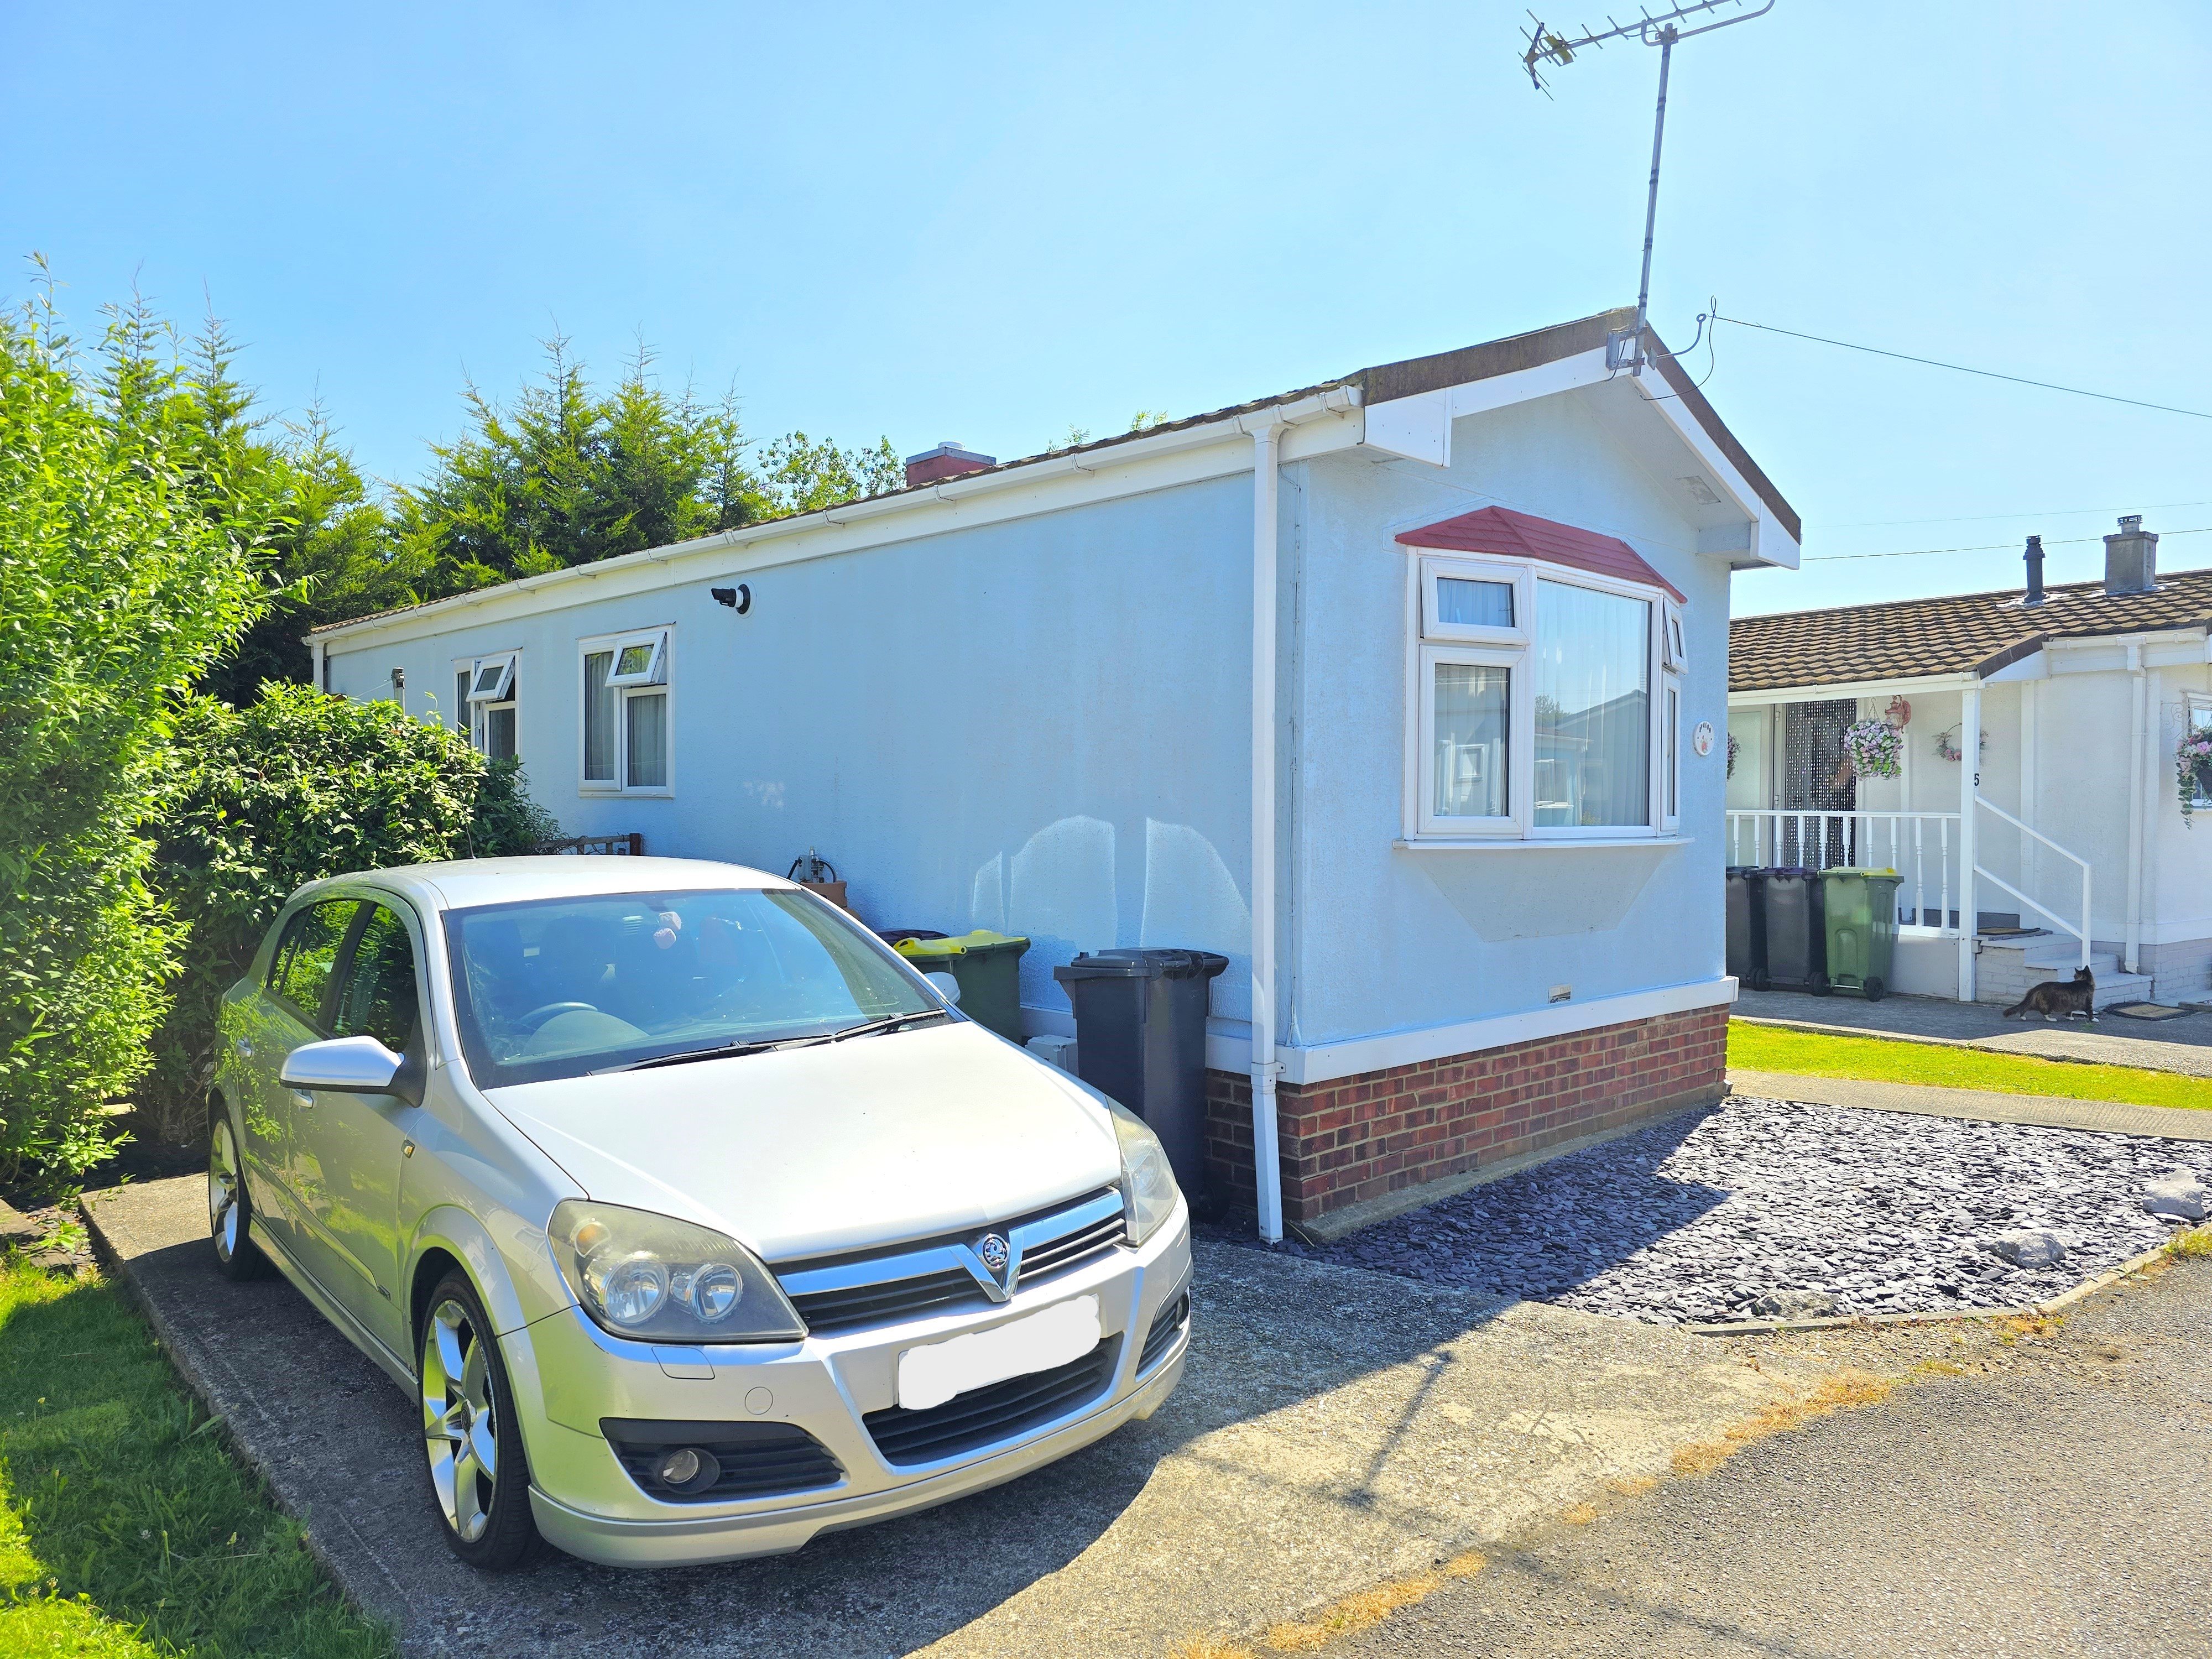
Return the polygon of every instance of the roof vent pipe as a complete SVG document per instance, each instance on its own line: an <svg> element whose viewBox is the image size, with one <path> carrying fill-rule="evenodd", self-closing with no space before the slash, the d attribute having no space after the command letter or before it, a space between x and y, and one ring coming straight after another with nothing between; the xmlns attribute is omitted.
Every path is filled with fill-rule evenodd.
<svg viewBox="0 0 2212 1659"><path fill-rule="evenodd" d="M2044 568L2045 555L2040 535L2031 535L2027 539L2024 557L2027 568L2027 584L2023 602L2024 605L2039 605L2045 602Z"/></svg>
<svg viewBox="0 0 2212 1659"><path fill-rule="evenodd" d="M2105 592L2110 596L2151 592L2156 587L2155 556L2158 535L2142 530L2142 517L2138 514L2120 517L2118 533L2103 537L2106 551Z"/></svg>

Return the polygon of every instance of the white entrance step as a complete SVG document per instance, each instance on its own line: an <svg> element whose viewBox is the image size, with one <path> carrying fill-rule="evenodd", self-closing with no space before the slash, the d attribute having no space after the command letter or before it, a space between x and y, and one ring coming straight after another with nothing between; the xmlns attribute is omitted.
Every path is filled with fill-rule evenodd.
<svg viewBox="0 0 2212 1659"><path fill-rule="evenodd" d="M1978 941L1976 980L1978 1001L2007 1006L2020 1001L2030 987L2042 982L2069 980L2081 963L2080 941L2062 933L2042 933L2021 938L1984 938ZM2121 973L2115 952L2092 950L2089 965L2097 982L2093 1004L2100 1010L2118 1003L2149 1000L2154 984L2149 975Z"/></svg>

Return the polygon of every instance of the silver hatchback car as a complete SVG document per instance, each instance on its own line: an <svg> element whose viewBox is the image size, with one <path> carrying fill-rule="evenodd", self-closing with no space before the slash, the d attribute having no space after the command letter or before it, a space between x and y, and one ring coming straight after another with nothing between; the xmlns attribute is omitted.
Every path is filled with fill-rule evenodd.
<svg viewBox="0 0 2212 1659"><path fill-rule="evenodd" d="M845 915L787 881L739 866L669 859L547 858L426 865L329 879L295 894L221 1011L222 1047L210 1131L209 1212L217 1265L233 1277L274 1266L420 1404L427 1490L442 1531L461 1559L485 1569L515 1564L542 1539L600 1563L672 1565L793 1550L817 1534L920 1509L1018 1476L1154 1412L1181 1377L1191 1316L1188 1213L1152 1133L1109 1099L962 1016L946 994Z"/></svg>

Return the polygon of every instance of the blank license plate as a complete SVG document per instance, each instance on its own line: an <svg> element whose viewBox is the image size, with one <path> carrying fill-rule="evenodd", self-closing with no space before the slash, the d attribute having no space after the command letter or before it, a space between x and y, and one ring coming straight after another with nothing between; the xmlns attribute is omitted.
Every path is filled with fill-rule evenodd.
<svg viewBox="0 0 2212 1659"><path fill-rule="evenodd" d="M1065 1364L1091 1352L1102 1338L1098 1297L1092 1294L1057 1304L1000 1327L908 1350L899 1355L896 1382L898 1406L911 1410L929 1409L971 1389Z"/></svg>

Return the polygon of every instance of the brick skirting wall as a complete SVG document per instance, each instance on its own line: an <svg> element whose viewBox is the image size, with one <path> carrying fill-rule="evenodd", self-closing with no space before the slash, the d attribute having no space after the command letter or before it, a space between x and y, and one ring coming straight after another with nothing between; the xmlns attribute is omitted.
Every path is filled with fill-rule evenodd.
<svg viewBox="0 0 2212 1659"><path fill-rule="evenodd" d="M1331 1211L1712 1098L1725 1079L1728 1008L1723 1005L1402 1066L1316 1084L1278 1085L1276 1104L1285 1219L1314 1221ZM1249 1209L1255 1204L1249 1075L1207 1072L1207 1172L1216 1197Z"/></svg>

